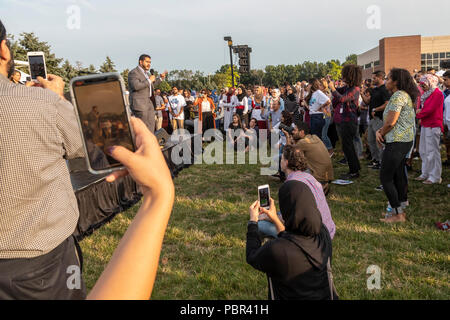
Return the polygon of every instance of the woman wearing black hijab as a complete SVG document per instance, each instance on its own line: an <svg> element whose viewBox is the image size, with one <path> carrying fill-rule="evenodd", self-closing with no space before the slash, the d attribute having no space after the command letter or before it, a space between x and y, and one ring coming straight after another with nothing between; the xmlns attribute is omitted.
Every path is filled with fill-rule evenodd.
<svg viewBox="0 0 450 320"><path fill-rule="evenodd" d="M257 200L250 208L250 221L248 225L246 253L247 262L256 269L266 273L269 280L269 299L280 300L316 300L337 299L336 293L329 288L333 286L328 275L328 264L332 256L332 242L327 228L323 225L320 213L317 207L314 196L308 186L298 181L288 181L282 185L279 191L279 200L281 213L285 224L283 225L277 215L273 199L270 200L270 210L261 209ZM257 222L260 212L267 214L276 226L279 233L278 238L268 242L263 247L259 238Z"/></svg>

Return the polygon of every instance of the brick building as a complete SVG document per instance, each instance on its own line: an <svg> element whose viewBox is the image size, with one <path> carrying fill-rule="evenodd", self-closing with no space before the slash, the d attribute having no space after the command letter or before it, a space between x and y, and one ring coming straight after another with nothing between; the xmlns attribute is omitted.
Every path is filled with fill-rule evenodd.
<svg viewBox="0 0 450 320"><path fill-rule="evenodd" d="M411 36L388 37L380 40L378 46L357 56L357 62L363 69L363 79L371 78L372 72L381 70L387 73L394 67L404 68L408 70L412 73L416 70L421 70L425 71L432 66L438 71L442 61L450 60L450 35L446 36L423 37L419 35L413 35Z"/></svg>

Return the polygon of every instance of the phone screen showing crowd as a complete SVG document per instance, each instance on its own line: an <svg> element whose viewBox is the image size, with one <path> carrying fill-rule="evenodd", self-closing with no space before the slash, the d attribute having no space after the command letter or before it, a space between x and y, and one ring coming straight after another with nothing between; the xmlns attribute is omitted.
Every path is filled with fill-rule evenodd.
<svg viewBox="0 0 450 320"><path fill-rule="evenodd" d="M134 152L135 150L122 93L120 82L116 80L97 83L86 84L82 82L74 85L74 93L80 118L85 143L91 168L97 171L105 170L120 166L120 163L106 153L108 148L114 146L122 146Z"/></svg>

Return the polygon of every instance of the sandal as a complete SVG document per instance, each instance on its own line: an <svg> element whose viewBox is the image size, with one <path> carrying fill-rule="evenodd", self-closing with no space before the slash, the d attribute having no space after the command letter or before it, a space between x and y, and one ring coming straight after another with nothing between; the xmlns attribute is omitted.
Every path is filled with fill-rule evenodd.
<svg viewBox="0 0 450 320"><path fill-rule="evenodd" d="M436 184L440 184L442 183L442 179L441 179L437 182L433 182L429 180L424 181L423 184L428 185Z"/></svg>

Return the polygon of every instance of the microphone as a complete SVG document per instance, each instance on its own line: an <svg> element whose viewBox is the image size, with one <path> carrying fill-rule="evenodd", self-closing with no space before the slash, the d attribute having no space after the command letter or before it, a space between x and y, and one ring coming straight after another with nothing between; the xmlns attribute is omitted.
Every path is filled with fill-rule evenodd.
<svg viewBox="0 0 450 320"><path fill-rule="evenodd" d="M154 75L154 69L151 69L149 70L151 75Z"/></svg>

